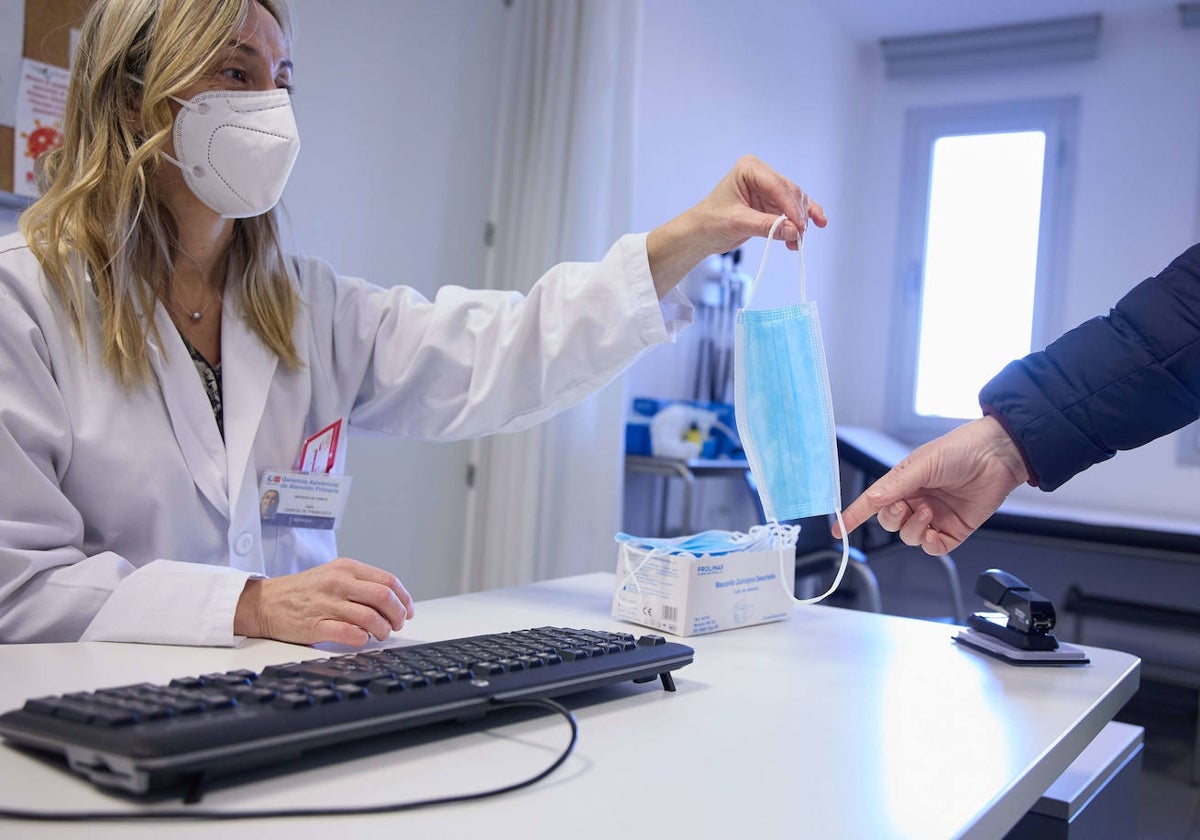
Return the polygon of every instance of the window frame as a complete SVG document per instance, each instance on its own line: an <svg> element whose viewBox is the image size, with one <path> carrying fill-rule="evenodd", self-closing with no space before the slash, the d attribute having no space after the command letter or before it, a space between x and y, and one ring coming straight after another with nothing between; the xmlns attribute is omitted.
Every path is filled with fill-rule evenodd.
<svg viewBox="0 0 1200 840"><path fill-rule="evenodd" d="M1031 336L1032 349L1041 349L1052 337L1057 314L1061 312L1065 273L1070 202L1073 195L1074 162L1078 140L1079 97L1062 97L1003 102L911 108L906 115L901 177L900 203L895 270L895 317L891 332L885 426L890 434L915 446L960 426L962 418L920 416L914 411L923 287L923 270L927 236L934 141L944 136L1042 130L1046 136ZM1003 232L996 232L997 245L1002 243Z"/></svg>

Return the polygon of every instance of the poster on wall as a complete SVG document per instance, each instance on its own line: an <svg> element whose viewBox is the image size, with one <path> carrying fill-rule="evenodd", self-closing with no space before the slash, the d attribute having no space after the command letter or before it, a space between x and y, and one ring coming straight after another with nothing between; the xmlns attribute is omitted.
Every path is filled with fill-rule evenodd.
<svg viewBox="0 0 1200 840"><path fill-rule="evenodd" d="M38 194L34 166L40 156L61 143L61 125L65 110L69 73L66 69L25 58L21 62L20 78L18 86L14 144L14 193L35 198Z"/></svg>
<svg viewBox="0 0 1200 840"><path fill-rule="evenodd" d="M24 20L24 0L0 0L0 125L11 126L15 124L18 83L18 76L23 48Z"/></svg>

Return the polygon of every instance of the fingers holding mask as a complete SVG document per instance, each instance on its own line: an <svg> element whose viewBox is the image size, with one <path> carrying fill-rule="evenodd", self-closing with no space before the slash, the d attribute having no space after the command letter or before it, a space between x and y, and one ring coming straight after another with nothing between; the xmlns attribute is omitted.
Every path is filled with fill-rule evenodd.
<svg viewBox="0 0 1200 840"><path fill-rule="evenodd" d="M843 512L843 520L846 535L850 533L874 516L885 530L894 533L900 530L904 522L911 514L912 510L904 499L904 489L897 480L893 471L878 480L850 504ZM842 529L836 522L833 527L834 538L842 538Z"/></svg>
<svg viewBox="0 0 1200 840"><path fill-rule="evenodd" d="M790 250L796 250L810 223L823 228L828 224L823 207L811 198L792 181L770 170L763 172L756 168L751 170L752 176L747 179L747 204L754 209L766 214L767 218L759 220L759 225L765 227L760 235L768 237L778 215L786 215L786 221L775 229L774 238L785 242Z"/></svg>
<svg viewBox="0 0 1200 840"><path fill-rule="evenodd" d="M755 157L747 155L738 160L734 167L701 205L709 219L701 226L715 237L709 248L718 254L738 246L753 236L768 236L776 219L783 214L788 220L775 229L774 238L785 241L793 250L810 223L825 228L827 221L823 208L809 197L794 183Z"/></svg>

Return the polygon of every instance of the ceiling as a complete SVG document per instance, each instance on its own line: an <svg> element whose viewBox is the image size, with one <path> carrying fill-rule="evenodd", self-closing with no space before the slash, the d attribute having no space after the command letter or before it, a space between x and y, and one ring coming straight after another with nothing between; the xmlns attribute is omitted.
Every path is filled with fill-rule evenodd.
<svg viewBox="0 0 1200 840"><path fill-rule="evenodd" d="M858 41L874 41L888 37L919 35L1022 23L1097 13L1110 16L1146 11L1155 7L1176 8L1179 0L1021 0L813 0L835 21L839 23Z"/></svg>

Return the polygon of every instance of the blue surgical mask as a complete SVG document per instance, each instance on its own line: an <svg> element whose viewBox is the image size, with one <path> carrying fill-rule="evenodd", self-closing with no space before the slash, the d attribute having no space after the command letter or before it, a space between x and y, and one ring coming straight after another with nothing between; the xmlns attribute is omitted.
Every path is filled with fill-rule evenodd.
<svg viewBox="0 0 1200 840"><path fill-rule="evenodd" d="M780 216L771 228L756 279L736 317L734 353L735 421L755 481L768 524L751 528L748 534L726 531L707 531L674 539L642 538L619 533L625 577L618 587L618 597L643 598L638 572L651 559L686 554L694 557L727 555L739 551L779 550L781 583L790 596L798 527L780 525L790 520L831 513L841 521L841 496L833 412L824 348L815 304L806 301L802 240L800 254L800 304L769 310L748 309L765 267L769 243L785 217ZM804 604L821 601L840 586L849 558L848 538L843 535L841 565L826 593L796 602Z"/></svg>
<svg viewBox="0 0 1200 840"><path fill-rule="evenodd" d="M800 270L800 304L767 310L748 309L764 270L770 242L785 216L780 216L770 228L757 276L736 319L734 353L735 420L768 524L832 513L842 525L840 481L833 410L826 361L816 304L807 301L802 237L799 244ZM842 558L833 582L825 593L798 603L817 603L839 587L849 559L849 546L843 523ZM781 554L781 580L791 576Z"/></svg>
<svg viewBox="0 0 1200 840"><path fill-rule="evenodd" d="M826 362L816 303L806 301L802 241L800 247L800 303L770 310L748 309L766 262L766 252L744 308L737 313L735 325L735 419L767 521L785 521L841 511L841 498L834 418ZM783 217L772 228L771 237Z"/></svg>

